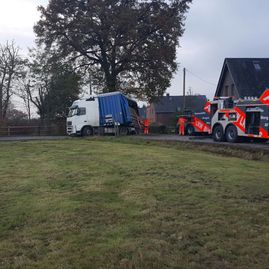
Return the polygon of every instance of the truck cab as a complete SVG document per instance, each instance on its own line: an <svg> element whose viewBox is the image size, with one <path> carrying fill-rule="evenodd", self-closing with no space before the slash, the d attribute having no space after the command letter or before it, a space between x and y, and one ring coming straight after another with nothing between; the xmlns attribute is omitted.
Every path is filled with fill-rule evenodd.
<svg viewBox="0 0 269 269"><path fill-rule="evenodd" d="M99 108L98 97L94 96L90 96L90 97L83 99L74 101L72 105L69 110L69 113L67 119L67 134L70 135L84 135L84 136L93 134L95 128L99 127L99 121L100 123L99 114Z"/></svg>

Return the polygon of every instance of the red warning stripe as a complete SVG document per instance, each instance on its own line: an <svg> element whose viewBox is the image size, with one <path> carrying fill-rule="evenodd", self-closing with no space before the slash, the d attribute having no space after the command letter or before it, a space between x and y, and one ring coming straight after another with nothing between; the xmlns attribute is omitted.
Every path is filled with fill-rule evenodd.
<svg viewBox="0 0 269 269"><path fill-rule="evenodd" d="M204 111L208 114L212 113L211 112L211 103L209 101L205 104L204 109Z"/></svg>
<svg viewBox="0 0 269 269"><path fill-rule="evenodd" d="M263 128L261 126L259 132L260 130L260 137L263 138L269 138L269 134L268 131L267 131Z"/></svg>
<svg viewBox="0 0 269 269"><path fill-rule="evenodd" d="M246 114L241 110L237 107L234 108L234 109L237 114L237 121L234 122L234 125L240 129L241 131L245 133L246 130L245 129Z"/></svg>
<svg viewBox="0 0 269 269"><path fill-rule="evenodd" d="M269 106L269 89L266 89L262 95L261 95L260 99L261 103L262 103Z"/></svg>
<svg viewBox="0 0 269 269"><path fill-rule="evenodd" d="M201 132L206 132L210 133L210 127L204 122L196 117L193 116L193 121L192 123L195 128Z"/></svg>

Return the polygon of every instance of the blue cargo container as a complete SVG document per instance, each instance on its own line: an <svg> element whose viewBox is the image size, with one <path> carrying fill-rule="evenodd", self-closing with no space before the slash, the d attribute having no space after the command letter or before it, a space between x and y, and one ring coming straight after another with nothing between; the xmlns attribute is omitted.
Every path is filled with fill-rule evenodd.
<svg viewBox="0 0 269 269"><path fill-rule="evenodd" d="M119 123L121 125L128 126L133 123L132 122L132 116L129 105L130 100L129 100L122 94L118 92L115 93L99 95L98 97L99 107L100 122L100 126L104 126L106 123L106 119L107 115L111 115L111 116L115 122Z"/></svg>

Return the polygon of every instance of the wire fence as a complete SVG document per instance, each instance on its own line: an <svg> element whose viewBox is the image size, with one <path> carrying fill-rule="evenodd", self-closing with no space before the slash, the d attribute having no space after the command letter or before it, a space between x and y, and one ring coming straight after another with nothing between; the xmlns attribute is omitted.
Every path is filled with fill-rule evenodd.
<svg viewBox="0 0 269 269"><path fill-rule="evenodd" d="M0 129L0 137L11 136L62 136L67 135L66 129L65 125L60 124L55 126L55 124L51 126L43 126L39 125L31 126L1 126ZM177 132L177 129L175 127L159 126L150 126L149 131L150 133L155 134L172 134ZM104 130L108 128L102 127L104 128L99 128L99 135L103 135L105 132ZM113 131L111 128L111 133L113 133ZM143 131L142 129L141 132Z"/></svg>
<svg viewBox="0 0 269 269"><path fill-rule="evenodd" d="M60 126L7 126L5 127L0 127L0 136L17 136L21 135L30 136L48 136L65 135L66 133L65 129Z"/></svg>

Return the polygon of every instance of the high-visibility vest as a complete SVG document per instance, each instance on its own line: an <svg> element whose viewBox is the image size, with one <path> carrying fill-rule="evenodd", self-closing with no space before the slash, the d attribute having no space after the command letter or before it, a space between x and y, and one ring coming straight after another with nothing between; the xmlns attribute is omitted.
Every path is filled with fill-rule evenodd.
<svg viewBox="0 0 269 269"><path fill-rule="evenodd" d="M150 123L148 119L145 119L143 123L144 125L144 127L149 127Z"/></svg>

